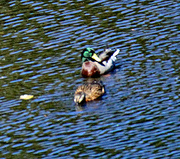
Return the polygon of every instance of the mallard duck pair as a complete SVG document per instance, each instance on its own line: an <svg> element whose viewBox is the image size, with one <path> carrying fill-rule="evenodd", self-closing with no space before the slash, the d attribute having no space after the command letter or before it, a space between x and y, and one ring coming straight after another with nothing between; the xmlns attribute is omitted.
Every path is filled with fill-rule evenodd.
<svg viewBox="0 0 180 159"><path fill-rule="evenodd" d="M86 48L81 52L82 68L81 73L83 77L97 77L101 75L105 74L109 72L115 67L115 63L116 57L119 52L119 49L115 50L117 51L113 51L110 49L105 49L105 51L98 57L93 48ZM85 84L78 87L75 93L74 98L74 102L79 104L97 99L105 93L104 88L104 87L101 82L93 81L95 82Z"/></svg>

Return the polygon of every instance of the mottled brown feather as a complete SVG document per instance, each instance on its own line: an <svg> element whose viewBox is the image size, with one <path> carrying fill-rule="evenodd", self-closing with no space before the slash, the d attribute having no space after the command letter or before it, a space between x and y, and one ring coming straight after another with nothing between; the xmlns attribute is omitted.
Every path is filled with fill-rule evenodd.
<svg viewBox="0 0 180 159"><path fill-rule="evenodd" d="M93 82L94 83L90 83L84 84L78 87L75 93L75 95L81 92L83 92L85 95L85 100L86 102L94 100L98 98L104 94L105 92L104 87L101 83Z"/></svg>

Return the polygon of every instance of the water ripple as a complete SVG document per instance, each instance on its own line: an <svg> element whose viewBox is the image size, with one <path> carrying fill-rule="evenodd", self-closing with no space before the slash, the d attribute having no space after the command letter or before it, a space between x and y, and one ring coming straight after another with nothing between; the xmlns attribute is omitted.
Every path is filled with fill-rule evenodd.
<svg viewBox="0 0 180 159"><path fill-rule="evenodd" d="M43 158L167 158L179 158L179 105L180 101L179 92L179 68L180 63L179 50L179 4L175 1L167 1L157 0L152 2L144 1L139 2L131 1L109 1L103 0L87 2L87 1L36 2L28 0L0 2L1 13L0 14L2 27L0 33L2 39L0 61L0 82L1 86L0 105L0 120L1 158ZM81 78L80 71L81 67L80 52L85 47L93 47L97 53L102 52L107 42L111 48L120 48L121 52L118 56L116 71L101 77L96 80L102 80L106 88L106 94L99 100L88 103L85 107L76 107L73 101L73 95L77 86L89 80ZM30 94L35 95L33 99L25 101L18 99L22 94Z"/></svg>

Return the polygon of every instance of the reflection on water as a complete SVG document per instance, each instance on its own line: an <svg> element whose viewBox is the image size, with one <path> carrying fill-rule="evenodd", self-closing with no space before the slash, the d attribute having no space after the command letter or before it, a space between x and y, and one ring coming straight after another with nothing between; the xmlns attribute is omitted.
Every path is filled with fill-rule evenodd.
<svg viewBox="0 0 180 159"><path fill-rule="evenodd" d="M179 149L179 105L180 101L179 94L180 85L179 74L180 70L179 41L179 12L180 6L176 0L166 1L156 0L152 2L146 1L66 1L31 1L27 0L11 1L0 0L0 37L1 41L0 52L0 83L1 87L0 96L0 158L117 158L171 158L175 159L180 156ZM85 107L76 107L73 101L74 93L76 87L90 79L81 78L80 72L81 66L80 53L82 49L89 46L94 48L98 53L104 50L106 42L113 48L119 48L122 52L118 55L116 71L101 77L97 80L102 80L106 87L106 93L100 100L87 103ZM34 98L26 101L18 99L22 94L33 94Z"/></svg>

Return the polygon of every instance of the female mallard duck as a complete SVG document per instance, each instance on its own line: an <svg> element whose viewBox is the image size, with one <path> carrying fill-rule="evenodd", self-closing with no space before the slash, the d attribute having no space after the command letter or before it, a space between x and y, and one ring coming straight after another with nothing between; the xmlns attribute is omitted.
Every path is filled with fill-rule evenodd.
<svg viewBox="0 0 180 159"><path fill-rule="evenodd" d="M102 53L101 53L99 57L96 55L94 49L90 48L86 48L82 51L81 55L81 59L83 64L82 63L82 68L81 73L83 77L97 77L103 74L105 74L109 72L114 68L115 64L116 57L120 50L118 48L115 52L110 49L104 49L106 50Z"/></svg>
<svg viewBox="0 0 180 159"><path fill-rule="evenodd" d="M103 84L100 82L93 81L92 83L89 83L81 85L78 87L74 95L74 102L78 104L83 104L81 103L86 102L94 100L98 98L104 94L105 92L105 90Z"/></svg>

